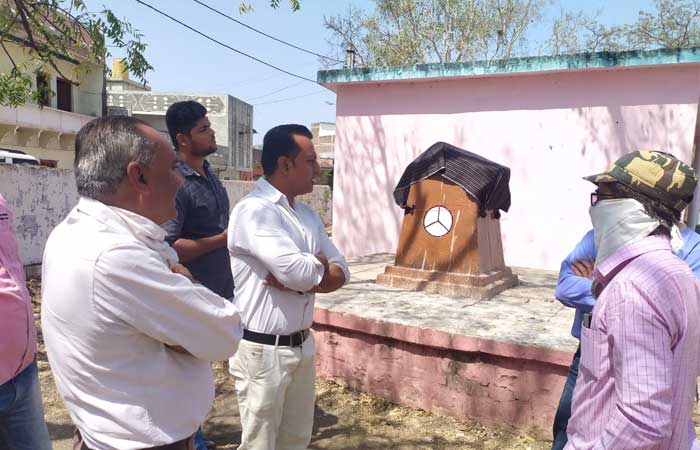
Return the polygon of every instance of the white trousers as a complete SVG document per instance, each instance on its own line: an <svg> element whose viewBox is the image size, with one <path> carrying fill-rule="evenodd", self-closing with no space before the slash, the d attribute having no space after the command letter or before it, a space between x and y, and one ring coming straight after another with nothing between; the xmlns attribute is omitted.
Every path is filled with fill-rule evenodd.
<svg viewBox="0 0 700 450"><path fill-rule="evenodd" d="M229 361L229 371L234 378L238 399L242 429L241 445L238 450L305 450L310 442L313 424L315 397L315 345L312 333L300 347L286 347L258 344L242 339L237 352Z"/></svg>

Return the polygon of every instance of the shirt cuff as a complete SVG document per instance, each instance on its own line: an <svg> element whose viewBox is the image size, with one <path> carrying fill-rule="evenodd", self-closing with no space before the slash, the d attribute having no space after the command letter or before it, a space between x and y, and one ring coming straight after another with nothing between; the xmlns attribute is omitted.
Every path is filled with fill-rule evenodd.
<svg viewBox="0 0 700 450"><path fill-rule="evenodd" d="M340 268L344 274L345 278L345 280L343 284L344 285L348 284L350 280L350 273L348 268L347 265L342 262L329 261L329 265L331 264L336 266Z"/></svg>
<svg viewBox="0 0 700 450"><path fill-rule="evenodd" d="M325 268L323 264L318 259L314 254L313 258L314 262L315 262L317 274L316 278L314 282L314 287L318 286L321 282L325 273Z"/></svg>

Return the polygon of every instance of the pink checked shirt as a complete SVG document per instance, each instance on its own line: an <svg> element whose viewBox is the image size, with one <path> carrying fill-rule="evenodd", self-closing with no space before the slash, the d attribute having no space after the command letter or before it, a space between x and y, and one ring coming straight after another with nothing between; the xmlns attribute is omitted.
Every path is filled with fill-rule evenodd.
<svg viewBox="0 0 700 450"><path fill-rule="evenodd" d="M23 265L18 254L18 249L13 227L13 213L5 200L0 194L0 369L0 384L7 382L27 367L34 359L36 351L36 332L30 294L27 289Z"/></svg>
<svg viewBox="0 0 700 450"><path fill-rule="evenodd" d="M699 449L692 426L691 413L694 400L695 379L699 372L700 342L700 288L688 266L672 253L668 237L651 236L626 245L598 266L593 278L604 287L594 308L590 327L582 327L580 369L573 397L572 414L567 430L569 440L565 450L678 450Z"/></svg>

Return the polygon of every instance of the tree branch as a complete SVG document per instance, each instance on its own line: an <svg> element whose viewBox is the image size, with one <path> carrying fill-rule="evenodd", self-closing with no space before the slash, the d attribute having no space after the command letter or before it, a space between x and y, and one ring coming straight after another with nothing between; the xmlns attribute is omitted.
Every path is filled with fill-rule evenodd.
<svg viewBox="0 0 700 450"><path fill-rule="evenodd" d="M10 60L12 64L15 71L19 70L17 65L12 57L10 53L7 49L3 41L0 40L0 45Z"/></svg>
<svg viewBox="0 0 700 450"><path fill-rule="evenodd" d="M44 53L37 44L30 26L26 8L23 0L14 0L15 4L18 8L21 20L20 21L24 29L31 47L43 60L47 61L62 78L67 79L67 78L57 66L52 55L49 53Z"/></svg>

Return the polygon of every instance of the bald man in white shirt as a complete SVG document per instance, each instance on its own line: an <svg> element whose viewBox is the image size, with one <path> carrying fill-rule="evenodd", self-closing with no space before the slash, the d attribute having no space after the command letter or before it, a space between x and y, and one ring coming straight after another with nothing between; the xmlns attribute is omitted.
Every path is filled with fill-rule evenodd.
<svg viewBox="0 0 700 450"><path fill-rule="evenodd" d="M91 121L79 131L76 140L75 176L80 199L78 204L52 232L46 244L42 270L42 327L49 360L57 387L77 428L74 448L82 450L131 450L135 449L194 450L193 435L208 414L214 398L214 385L210 362L227 358L235 353L242 334L241 318L235 305L177 273L178 256L165 241L166 232L158 225L176 216L175 195L182 181L176 168L174 151L159 132L142 122L129 117L106 117Z"/></svg>
<svg viewBox="0 0 700 450"><path fill-rule="evenodd" d="M296 196L311 192L320 170L309 129L300 125L281 125L270 130L263 139L262 162L265 177L258 180L255 189L234 207L229 224L237 232L229 234L228 241L235 287L234 301L241 311L245 331L238 352L230 361L230 372L234 376L243 431L240 450L302 450L308 447L312 433L315 393L315 353L314 338L309 329L312 325L315 293L336 291L350 280L346 261L327 236L324 225L315 211L297 200Z"/></svg>

